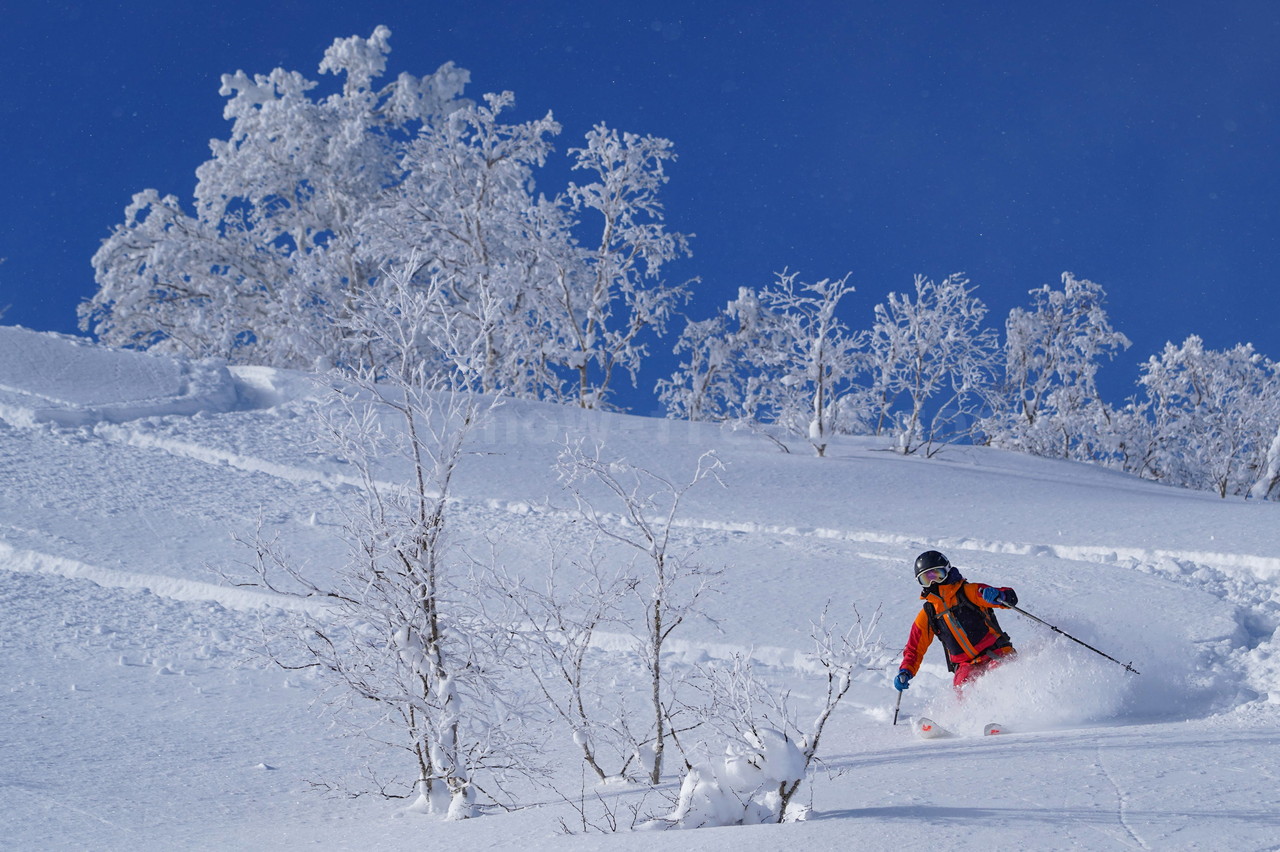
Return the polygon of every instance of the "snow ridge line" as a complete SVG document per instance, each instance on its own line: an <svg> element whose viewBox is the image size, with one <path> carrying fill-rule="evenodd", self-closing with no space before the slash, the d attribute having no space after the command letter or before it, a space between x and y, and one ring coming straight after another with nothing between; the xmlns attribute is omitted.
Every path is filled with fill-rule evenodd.
<svg viewBox="0 0 1280 852"><path fill-rule="evenodd" d="M184 601L213 602L230 609L242 611L265 608L322 613L328 608L322 601L296 598L263 591L230 587L199 581L111 569L32 550L16 548L0 540L0 569L18 573L35 573L55 575L71 579L84 579L103 587L145 590L162 597ZM819 673L822 667L806 652L791 648L764 646L743 647L727 643L708 643L671 639L666 644L666 651L690 665L709 660L731 660L738 655L762 666L790 669L804 673ZM591 647L609 653L634 653L641 642L640 638L630 634L598 631L592 637Z"/></svg>
<svg viewBox="0 0 1280 852"><path fill-rule="evenodd" d="M918 548L928 546L942 549L1035 557L1049 557L1067 560L1101 563L1112 563L1125 559L1147 562L1163 559L1189 561L1224 571L1241 570L1248 572L1259 582L1268 583L1280 578L1280 558L1249 554L1202 551L1188 551L1105 545L1072 545L1040 544L961 538L928 539L924 537L901 534L763 524L752 522L713 521L690 519L676 519L672 525L679 527L784 536L797 536Z"/></svg>
<svg viewBox="0 0 1280 852"><path fill-rule="evenodd" d="M222 586L218 584L165 576L144 574L107 568L31 550L16 548L0 540L0 569L18 573L44 573L75 579L85 579L104 587L147 590L162 597L186 601L212 601L230 609L243 610L265 608L319 612L326 608L323 602L289 597L268 592Z"/></svg>
<svg viewBox="0 0 1280 852"><path fill-rule="evenodd" d="M1126 558L1145 563L1160 560L1190 561L1228 573L1247 572L1258 582L1270 584L1280 578L1280 558L1240 553L1154 549L1126 546L1044 544L960 538L934 540L924 536L831 528L698 519L676 519L672 525L678 528L825 539L918 548L928 545L945 549L1036 557L1043 556L1075 561L1113 563ZM364 487L360 477L334 472L325 472L176 440L159 438L125 425L100 427L98 432L133 446L161 451L215 465L222 464L249 472L262 473L295 483L311 482L329 488ZM514 514L527 515L532 507L528 501L491 498L455 498L459 504L474 503ZM573 511L545 506L538 507L539 512L568 516ZM379 483L380 487L395 488L394 483Z"/></svg>
<svg viewBox="0 0 1280 852"><path fill-rule="evenodd" d="M358 476L322 471L271 461L256 457L178 440L158 437L124 425L104 425L94 431L100 436L133 447L158 450L176 456L216 466L222 465L252 473L261 473L293 483L313 483L335 489L344 486L362 487L363 482Z"/></svg>
<svg viewBox="0 0 1280 852"><path fill-rule="evenodd" d="M320 612L325 608L323 603L260 591L234 588L206 582L109 569L32 550L18 549L0 540L0 562L9 570L49 573L72 578L83 578L107 587L146 589L161 596L182 600L213 601L232 609L274 608ZM101 425L94 431L101 437L144 449L153 449L213 465L225 465L248 472L261 473L295 483L312 483L331 488L346 486L363 487L365 483L359 477L317 471L196 444L153 436L127 425ZM762 665L808 672L817 671L817 665L808 653L792 648L765 646L746 647L723 643L685 642L674 638L667 643L668 650L695 663L698 658L728 660L738 655ZM512 514L526 515L533 511L570 517L574 511L546 506L533 507L527 501L491 499L476 500L456 499L457 504L472 503ZM591 645L609 653L633 652L638 640L633 635L597 632ZM677 526L735 529L735 525L694 520ZM395 488L393 483L378 483L379 487Z"/></svg>

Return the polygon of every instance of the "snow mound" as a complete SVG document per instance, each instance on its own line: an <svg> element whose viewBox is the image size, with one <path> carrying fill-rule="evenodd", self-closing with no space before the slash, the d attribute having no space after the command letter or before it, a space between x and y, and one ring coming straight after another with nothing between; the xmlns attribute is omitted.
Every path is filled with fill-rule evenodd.
<svg viewBox="0 0 1280 852"><path fill-rule="evenodd" d="M246 368L235 373L217 360L193 360L101 346L85 338L33 331L15 326L0 326L0 419L18 428L47 424L66 427L90 426L100 423L120 423L156 416L216 413L277 403L292 389L269 371Z"/></svg>
<svg viewBox="0 0 1280 852"><path fill-rule="evenodd" d="M313 374L262 366L231 365L227 368L237 387L237 391L243 406L252 409L274 408L299 399L314 398L324 387L324 382Z"/></svg>

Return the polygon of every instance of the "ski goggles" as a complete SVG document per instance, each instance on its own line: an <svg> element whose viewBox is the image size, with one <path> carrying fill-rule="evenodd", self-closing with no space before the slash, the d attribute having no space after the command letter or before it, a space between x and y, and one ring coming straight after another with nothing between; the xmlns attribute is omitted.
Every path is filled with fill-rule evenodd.
<svg viewBox="0 0 1280 852"><path fill-rule="evenodd" d="M949 568L945 566L940 566L927 569L917 575L917 579L920 584L926 587L945 580L949 573Z"/></svg>

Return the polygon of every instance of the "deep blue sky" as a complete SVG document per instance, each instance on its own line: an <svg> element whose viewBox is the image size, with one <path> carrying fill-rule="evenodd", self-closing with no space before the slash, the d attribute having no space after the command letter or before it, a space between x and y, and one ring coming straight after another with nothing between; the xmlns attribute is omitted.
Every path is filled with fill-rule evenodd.
<svg viewBox="0 0 1280 852"><path fill-rule="evenodd" d="M706 318L743 285L762 285L787 266L807 280L851 274L859 289L845 310L851 326L869 327L872 309L889 291L908 289L914 274L968 273L999 327L1009 309L1065 270L1101 283L1109 295L1112 320L1136 345L1103 375L1112 402L1131 392L1139 361L1194 332L1215 349L1249 341L1273 358L1280 294L1280 4L1269 0L1035 3L998 2L583 2L572 0L405 2L78 2L6 0L0 39L0 306L11 305L2 322L74 333L76 305L95 291L89 259L135 192L148 187L189 200L210 138L227 138L219 75L284 67L315 78L324 49L337 37L368 36L379 23L393 30L389 73L426 74L448 59L472 72L471 96L510 88L517 95L517 120L552 112L561 123L560 156L595 123L672 138L680 155L665 195L669 226L696 234L693 257L670 269L670 278L702 277L692 315ZM654 410L647 393L666 366L643 378L637 412ZM548 175L540 189L561 189Z"/></svg>

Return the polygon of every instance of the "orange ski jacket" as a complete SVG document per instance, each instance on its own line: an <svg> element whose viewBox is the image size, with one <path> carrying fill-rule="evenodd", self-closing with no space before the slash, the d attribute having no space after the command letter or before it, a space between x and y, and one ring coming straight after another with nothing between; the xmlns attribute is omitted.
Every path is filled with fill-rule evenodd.
<svg viewBox="0 0 1280 852"><path fill-rule="evenodd" d="M965 582L962 578L955 582L935 585L921 591L924 604L914 620L904 652L900 668L915 676L934 637L939 637L946 651L948 670L953 672L959 665L977 660L992 649L1012 648L1012 643L997 621L994 610L1008 607L988 603L981 596L981 590L989 587L985 584Z"/></svg>

